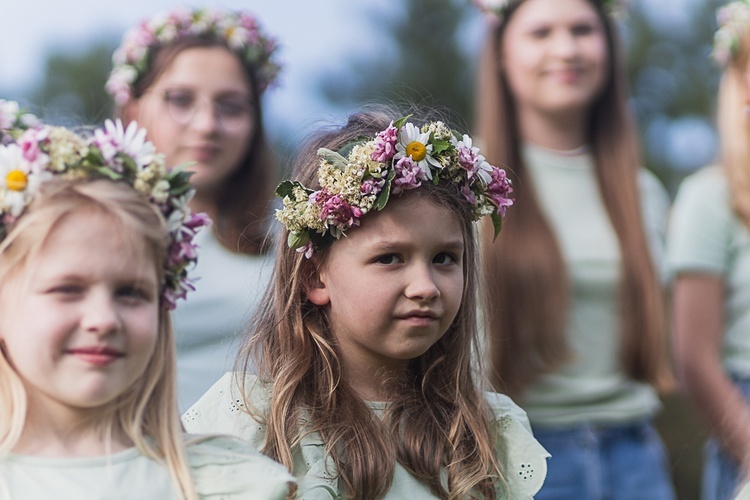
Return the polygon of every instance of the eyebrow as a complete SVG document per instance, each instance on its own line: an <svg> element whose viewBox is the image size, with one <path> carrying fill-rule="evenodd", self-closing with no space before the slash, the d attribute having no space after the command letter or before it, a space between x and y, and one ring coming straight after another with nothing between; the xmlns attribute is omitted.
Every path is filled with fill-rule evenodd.
<svg viewBox="0 0 750 500"><path fill-rule="evenodd" d="M379 240L367 246L369 250L374 252L387 251L391 251L395 249L414 246L412 243L408 243L402 240L396 239L379 239ZM463 250L464 246L464 242L463 238L450 238L435 244L436 248L446 249L454 251Z"/></svg>

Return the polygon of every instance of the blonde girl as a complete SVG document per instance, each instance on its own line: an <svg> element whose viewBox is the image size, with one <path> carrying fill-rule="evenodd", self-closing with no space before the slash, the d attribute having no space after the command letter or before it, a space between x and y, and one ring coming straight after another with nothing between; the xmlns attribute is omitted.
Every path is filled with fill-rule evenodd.
<svg viewBox="0 0 750 500"><path fill-rule="evenodd" d="M262 95L276 80L280 68L276 61L277 43L263 30L257 17L245 11L180 7L154 16L129 30L113 57L114 66L106 87L117 104L116 114L127 123L135 120L147 129L148 137L170 165L185 164L196 192L189 207L207 213L214 222L211 229L197 235L202 257L195 272L201 277L200 287L176 308L173 318L177 342L178 396L183 410L198 399L216 378L231 368L242 328L256 306L270 277L272 262L264 242L275 175L264 133Z"/></svg>
<svg viewBox="0 0 750 500"><path fill-rule="evenodd" d="M718 97L718 125L721 147L721 164L705 168L683 180L676 197L670 226L668 258L673 279L673 295L675 338L675 357L684 386L705 418L714 437L706 446L703 479L703 500L732 498L738 485L750 472L750 314L748 270L750 265L750 202L750 126L747 111L750 100L750 2L734 0L718 11L719 28L714 39L714 57L724 66ZM750 498L749 488L740 498Z"/></svg>
<svg viewBox="0 0 750 500"><path fill-rule="evenodd" d="M613 0L478 0L491 22L479 75L478 127L489 161L513 165L517 181L517 205L498 244L484 245L490 296L488 340L492 385L516 398L528 413L535 435L552 455L548 478L538 498L672 499L674 495L663 447L650 422L660 405L656 390L670 386L663 299L657 264L661 253L668 197L654 176L639 168L636 136L627 107L627 93L611 10L617 7Z"/></svg>
<svg viewBox="0 0 750 500"><path fill-rule="evenodd" d="M290 478L284 469L228 437L205 439L184 445L177 411L174 384L174 347L168 312L191 285L186 273L196 260L193 236L207 220L202 214L192 214L185 204L192 192L185 172L167 170L140 129L110 122L87 139L61 127L34 127L20 134L11 130L8 135L19 138L0 147L0 431L0 499L49 498L247 498L255 494L284 499Z"/></svg>
<svg viewBox="0 0 750 500"><path fill-rule="evenodd" d="M258 377L241 372L226 375L182 418L188 429L229 431L252 441L266 454L291 468L300 481L296 498L530 498L544 481L547 454L530 435L524 414L507 396L481 392L473 370L477 331L478 280L477 245L472 222L487 214L499 227L512 191L503 171L486 163L467 135L456 135L439 120L417 126L414 120L374 111L353 115L345 126L315 135L296 163L294 182L283 182L277 190L285 205L276 215L286 228L281 236L273 282L238 364L241 368L257 362Z"/></svg>

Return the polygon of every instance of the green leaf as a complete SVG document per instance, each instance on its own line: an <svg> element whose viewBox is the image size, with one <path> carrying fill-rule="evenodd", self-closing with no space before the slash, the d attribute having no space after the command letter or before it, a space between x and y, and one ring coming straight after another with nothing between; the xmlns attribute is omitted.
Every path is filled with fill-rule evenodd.
<svg viewBox="0 0 750 500"><path fill-rule="evenodd" d="M392 181L395 176L395 170L390 170L384 186L382 190L378 196L373 206L373 208L379 211L383 209L386 205L388 201L390 196L391 188Z"/></svg>
<svg viewBox="0 0 750 500"><path fill-rule="evenodd" d="M496 239L500 232L502 228L503 219L501 215L495 213L491 215L491 219L493 224L494 233L493 238L493 243L495 239Z"/></svg>
<svg viewBox="0 0 750 500"><path fill-rule="evenodd" d="M407 120L413 116L413 114L410 114L398 120L393 123L394 124L392 125L398 129L400 129Z"/></svg>
<svg viewBox="0 0 750 500"><path fill-rule="evenodd" d="M433 141L432 138L430 142L433 146L432 155L434 156L442 153L452 147L451 141L435 139Z"/></svg>
<svg viewBox="0 0 750 500"><path fill-rule="evenodd" d="M294 199L293 191L296 187L300 187L305 189L299 182L295 181L285 180L278 185L275 191L275 195L281 198L290 197L288 198Z"/></svg>
<svg viewBox="0 0 750 500"><path fill-rule="evenodd" d="M373 139L366 136L360 136L346 143L336 152L344 158L348 158L349 155L354 147L358 145L365 143Z"/></svg>
<svg viewBox="0 0 750 500"><path fill-rule="evenodd" d="M296 249L301 247L307 244L310 240L310 236L308 231L303 231L305 232L299 233L290 232L288 236L288 246L292 249Z"/></svg>
<svg viewBox="0 0 750 500"><path fill-rule="evenodd" d="M323 158L329 163L336 168L340 170L345 170L348 163L347 159L337 152L330 150L326 148L321 148L317 150L317 155Z"/></svg>

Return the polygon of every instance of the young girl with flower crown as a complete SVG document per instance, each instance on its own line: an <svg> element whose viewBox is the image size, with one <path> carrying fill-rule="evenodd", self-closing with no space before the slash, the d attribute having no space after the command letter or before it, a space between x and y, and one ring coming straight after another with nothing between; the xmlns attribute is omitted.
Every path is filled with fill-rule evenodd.
<svg viewBox="0 0 750 500"><path fill-rule="evenodd" d="M394 116L372 111L352 116L346 125L315 136L300 157L295 170L296 182L284 182L276 189L285 206L276 215L286 229L280 237L273 280L237 365L258 365L257 377L242 371L226 375L182 417L187 430L228 432L252 441L264 453L288 466L298 479L297 498L530 498L540 487L546 474L546 452L531 435L525 415L507 396L481 392L475 374L478 291L477 243L473 221L490 216L498 231L512 192L504 171L488 164L466 135L460 137L439 121L417 126L412 118L395 120Z"/></svg>
<svg viewBox="0 0 750 500"><path fill-rule="evenodd" d="M274 172L264 134L261 97L277 78L276 43L261 27L258 20L248 12L211 9L176 8L139 24L126 33L113 58L114 65L107 87L117 106L116 114L127 123L135 120L147 129L149 138L170 165L186 164L196 194L190 203L192 209L207 212L214 222L212 229L198 234L201 257L196 270L201 285L173 313L178 355L178 394L181 408L186 408L205 392L213 381L231 368L239 334L267 285L273 264L264 241L273 186Z"/></svg>
<svg viewBox="0 0 750 500"><path fill-rule="evenodd" d="M548 478L537 498L546 500L589 499L674 499L665 449L651 422L660 405L658 391L669 388L672 381L668 363L663 290L659 272L669 199L654 175L639 166L637 137L627 105L626 83L619 57L616 25L612 16L618 0L475 0L490 21L480 72L477 99L478 130L490 161L512 165L518 180L517 201L501 242L483 245L490 300L488 335L491 381L496 388L513 396L527 412L536 436L552 455Z"/></svg>
<svg viewBox="0 0 750 500"><path fill-rule="evenodd" d="M194 235L207 218L192 214L186 205L192 193L187 174L177 169L168 171L150 143L144 142L145 131L109 122L87 139L61 127L33 127L21 133L11 129L6 135L18 138L0 146L0 499L72 498L101 498L208 499L285 498L292 477L281 466L234 439L217 437L183 442L175 398L174 349L168 311L189 286L187 271L195 263Z"/></svg>
<svg viewBox="0 0 750 500"><path fill-rule="evenodd" d="M750 122L748 111L750 100L750 1L731 1L718 11L713 56L723 69L717 103L721 158L720 165L712 165L693 174L683 181L676 196L671 218L668 242L668 261L673 282L673 300L675 361L686 390L707 422L712 435L705 449L702 492L704 500L733 499L737 485L750 478ZM737 498L750 499L750 485Z"/></svg>

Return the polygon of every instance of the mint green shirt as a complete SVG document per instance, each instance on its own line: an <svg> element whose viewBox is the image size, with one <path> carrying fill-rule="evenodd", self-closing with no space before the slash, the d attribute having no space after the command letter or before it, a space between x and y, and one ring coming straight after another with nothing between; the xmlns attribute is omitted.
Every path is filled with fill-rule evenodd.
<svg viewBox="0 0 750 500"><path fill-rule="evenodd" d="M709 167L689 176L682 182L675 201L670 223L668 263L672 276L682 272L696 272L717 275L724 279L724 329L721 350L722 363L728 372L743 377L750 376L750 233L731 208L727 181L722 169L718 167Z"/></svg>
<svg viewBox="0 0 750 500"><path fill-rule="evenodd" d="M494 393L486 393L486 398L495 418L491 423L497 436L496 450L499 458L507 473L507 496L499 497L515 500L530 499L541 487L546 476L548 453L532 435L525 413L506 396ZM266 427L264 423L255 419L244 408L244 398L235 377L242 374L227 373L192 407L182 417L183 424L189 432L201 433L220 432L236 436L253 444L258 449L263 448L266 437ZM294 465L293 473L297 478L297 499L312 500L343 499L332 458L325 453L325 444L317 432L303 436L300 445L292 450ZM393 484L384 499L432 500L436 498L429 488L396 462ZM245 375L244 384L248 391L247 399L254 411L264 415L269 411L271 400L270 388L252 375ZM385 403L369 403L375 414L381 414L385 408Z"/></svg>
<svg viewBox="0 0 750 500"><path fill-rule="evenodd" d="M566 266L571 288L565 335L573 354L573 359L555 372L543 376L526 390L520 403L527 412L533 426L567 426L591 423L617 424L630 422L652 416L660 405L655 391L650 385L632 380L624 371L620 361L620 303L618 296L621 267L620 248L597 185L592 156L584 151L567 153L556 152L527 144L523 152L542 210L554 231ZM644 169L639 176L642 203L641 207L650 247L659 269L662 255L664 230L668 205L668 196L656 178Z"/></svg>
<svg viewBox="0 0 750 500"><path fill-rule="evenodd" d="M0 500L52 499L63 500L183 500L165 465L141 454L135 447L105 456L55 458L10 454L0 460ZM284 500L289 490L289 484L295 480L283 466L258 453L244 442L227 437L212 437L192 444L187 442L187 456L198 497L203 500L243 500L255 498Z"/></svg>

